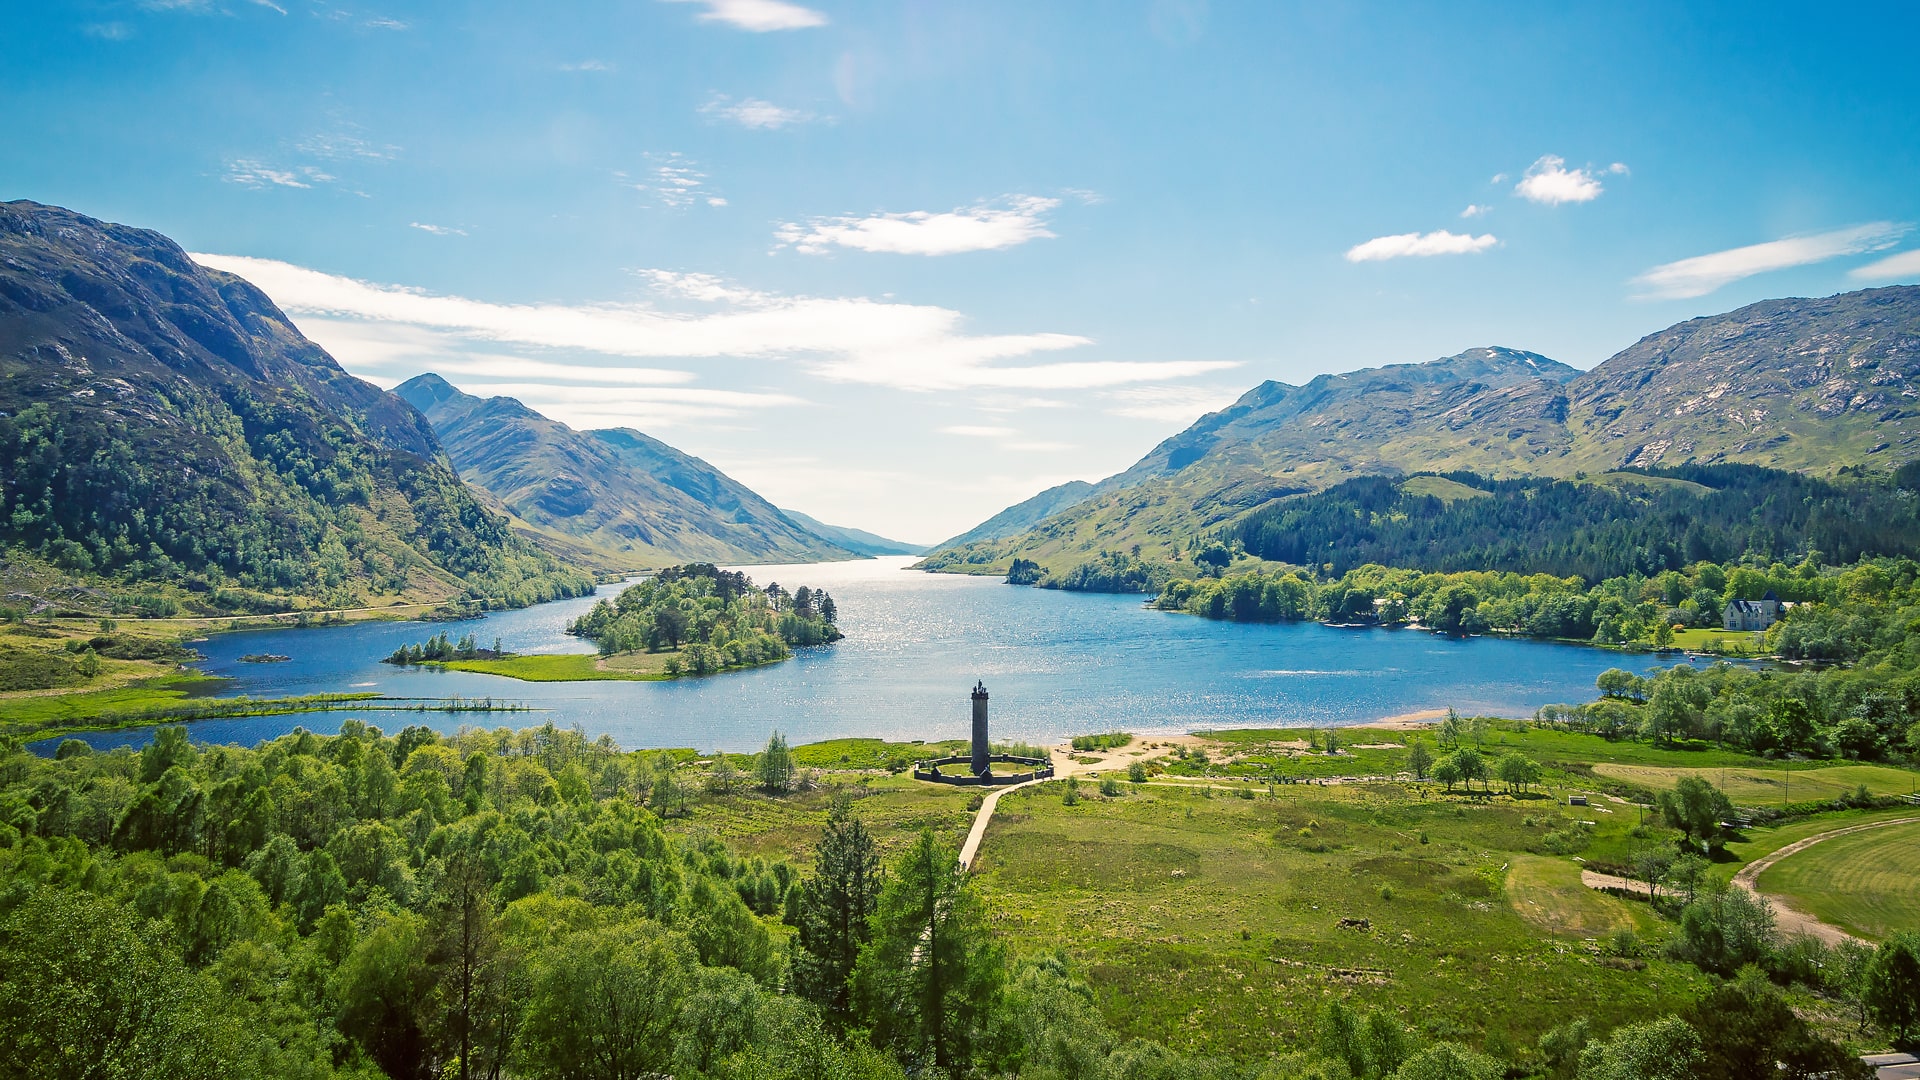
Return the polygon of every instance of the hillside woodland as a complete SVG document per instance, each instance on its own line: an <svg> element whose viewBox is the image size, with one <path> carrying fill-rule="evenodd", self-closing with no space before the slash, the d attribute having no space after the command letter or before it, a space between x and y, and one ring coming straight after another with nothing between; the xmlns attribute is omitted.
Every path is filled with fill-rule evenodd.
<svg viewBox="0 0 1920 1080"><path fill-rule="evenodd" d="M34 604L82 611L150 614L285 611L302 605L348 607L383 601L470 598L510 606L583 593L592 583L521 540L453 475L427 422L403 401L351 376L297 331L265 295L237 277L197 266L177 245L156 233L101 222L58 208L18 201L0 206L0 473L0 542L12 591Z"/></svg>

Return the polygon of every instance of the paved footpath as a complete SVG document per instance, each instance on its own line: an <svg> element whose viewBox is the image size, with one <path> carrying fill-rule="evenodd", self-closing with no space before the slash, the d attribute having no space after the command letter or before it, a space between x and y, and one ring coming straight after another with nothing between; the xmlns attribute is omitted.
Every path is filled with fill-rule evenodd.
<svg viewBox="0 0 1920 1080"><path fill-rule="evenodd" d="M1191 737L1163 736L1147 740L1136 737L1136 742L1114 750L1097 752L1101 759L1091 763L1074 761L1075 756L1095 756L1091 752L1073 751L1070 744L1053 748L1050 753L1055 772L1054 780L1093 772L1112 771L1124 772L1125 768L1134 761L1147 762L1173 754L1174 744L1195 742ZM1024 787L1048 781L1034 780L1001 788L988 789L960 852L958 861L962 867L970 869L1001 796ZM1134 748L1145 742L1152 742L1156 748L1140 753Z"/></svg>

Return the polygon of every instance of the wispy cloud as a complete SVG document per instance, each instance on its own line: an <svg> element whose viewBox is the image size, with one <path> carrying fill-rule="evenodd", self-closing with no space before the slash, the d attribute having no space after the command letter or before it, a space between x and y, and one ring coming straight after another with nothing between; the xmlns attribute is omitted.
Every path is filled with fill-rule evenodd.
<svg viewBox="0 0 1920 1080"><path fill-rule="evenodd" d="M133 30L127 23L120 21L87 24L82 30L89 36L110 41L122 41L130 39L133 35Z"/></svg>
<svg viewBox="0 0 1920 1080"><path fill-rule="evenodd" d="M1920 248L1889 256L1851 271L1849 276L1857 280L1870 281L1881 281L1899 279L1920 279Z"/></svg>
<svg viewBox="0 0 1920 1080"><path fill-rule="evenodd" d="M194 255L199 262L249 278L291 314L391 325L410 335L438 334L466 342L488 342L634 358L790 360L817 378L913 390L996 389L1037 391L1085 389L1181 379L1234 367L1235 363L1214 361L1079 361L1032 363L1041 356L1093 344L1079 335L1046 332L988 335L966 333L962 314L940 307L861 298L822 298L761 293L667 271L662 295L681 300L691 288L720 309L695 312L664 310L650 304L499 304L362 281L275 261L236 256Z"/></svg>
<svg viewBox="0 0 1920 1080"><path fill-rule="evenodd" d="M614 64L598 59L587 59L575 62L566 62L559 65L559 70L563 72L580 72L601 73L615 71Z"/></svg>
<svg viewBox="0 0 1920 1080"><path fill-rule="evenodd" d="M336 178L316 166L298 166L290 168L279 168L254 159L232 159L227 162L225 181L254 189L261 189L275 186L300 189L311 188L314 184L331 182Z"/></svg>
<svg viewBox="0 0 1920 1080"><path fill-rule="evenodd" d="M1913 227L1909 224L1880 221L1814 234L1791 237L1689 258L1657 266L1634 278L1632 284L1639 288L1639 299L1683 299L1706 295L1734 281L1767 272L1823 262L1835 258L1889 249Z"/></svg>
<svg viewBox="0 0 1920 1080"><path fill-rule="evenodd" d="M402 148L392 144L378 144L349 130L336 130L308 136L294 145L303 154L330 160L391 160L399 154Z"/></svg>
<svg viewBox="0 0 1920 1080"><path fill-rule="evenodd" d="M427 223L412 222L409 227L438 236L449 236L453 235L462 236L468 235L464 229Z"/></svg>
<svg viewBox="0 0 1920 1080"><path fill-rule="evenodd" d="M821 12L782 0L665 0L677 3L697 3L706 9L697 16L700 21L722 23L751 32L766 32L812 28L826 25L829 19Z"/></svg>
<svg viewBox="0 0 1920 1080"><path fill-rule="evenodd" d="M1016 194L996 202L939 213L924 211L878 214L867 217L820 218L805 224L785 223L775 232L780 244L804 253L817 254L839 247L869 252L934 256L1010 248L1039 238L1053 238L1043 215L1060 205L1058 199Z"/></svg>
<svg viewBox="0 0 1920 1080"><path fill-rule="evenodd" d="M649 167L638 177L616 171L616 179L630 187L647 195L659 206L669 209L682 209L700 202L713 207L727 206L727 200L707 187L708 176L690 159L677 151L664 154L648 154Z"/></svg>
<svg viewBox="0 0 1920 1080"><path fill-rule="evenodd" d="M1445 229L1422 234L1417 232L1378 237L1352 247L1344 254L1347 260L1355 263L1387 260L1396 258L1478 253L1494 246L1499 242L1492 234L1479 235L1455 234Z"/></svg>
<svg viewBox="0 0 1920 1080"><path fill-rule="evenodd" d="M1100 396L1112 404L1105 410L1115 415L1161 422L1186 423L1232 404L1243 393L1242 389L1220 386L1159 385L1118 388L1104 391Z"/></svg>
<svg viewBox="0 0 1920 1080"><path fill-rule="evenodd" d="M1532 202L1548 205L1593 201L1603 193L1604 187L1594 170L1586 167L1567 169L1564 158L1549 154L1539 158L1527 170L1514 189L1516 194ZM1622 175L1627 171L1626 166L1616 163L1605 171Z"/></svg>
<svg viewBox="0 0 1920 1080"><path fill-rule="evenodd" d="M1492 206L1476 204L1470 204L1458 215L1463 219L1470 219L1484 216L1492 211Z"/></svg>
<svg viewBox="0 0 1920 1080"><path fill-rule="evenodd" d="M699 109L701 114L757 130L773 130L792 125L807 123L817 119L816 115L806 111L784 107L761 99L749 97L736 101L725 95L717 94Z"/></svg>
<svg viewBox="0 0 1920 1080"><path fill-rule="evenodd" d="M362 24L368 28L398 31L404 31L411 28L410 24L402 20L389 17L375 17L367 20Z"/></svg>
<svg viewBox="0 0 1920 1080"><path fill-rule="evenodd" d="M964 437L988 439L999 439L1011 436L1016 433L1013 428L1001 426L971 425L950 425L939 428L940 433Z"/></svg>

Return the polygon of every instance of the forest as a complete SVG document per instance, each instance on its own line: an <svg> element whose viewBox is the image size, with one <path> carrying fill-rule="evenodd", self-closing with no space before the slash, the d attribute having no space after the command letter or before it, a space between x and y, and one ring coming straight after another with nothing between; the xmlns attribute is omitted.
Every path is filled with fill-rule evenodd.
<svg viewBox="0 0 1920 1080"><path fill-rule="evenodd" d="M1795 561L1812 551L1842 564L1866 555L1920 555L1920 463L1912 463L1886 480L1847 475L1832 480L1746 465L1697 465L1607 474L1606 483L1529 477L1496 480L1465 472L1440 475L1459 487L1446 499L1398 477L1358 477L1317 493L1282 499L1225 528L1220 537L1265 560L1320 568L1335 575L1368 563L1442 571L1481 570L1602 579L1675 570L1700 562L1726 562L1746 556Z"/></svg>
<svg viewBox="0 0 1920 1080"><path fill-rule="evenodd" d="M50 759L0 747L0 1055L6 1076L540 1078L799 1080L994 1075L1080 1080L1497 1079L1507 1066L1459 1043L1423 1037L1396 1016L1333 999L1311 1020L1309 1043L1238 1063L1114 1035L1080 972L1056 953L1010 956L954 851L924 829L884 864L860 812L857 784L838 790L806 873L780 859L741 855L703 831L669 835L663 820L687 813L690 787L778 800L803 781L777 734L747 768L696 769L684 751L631 752L554 727L442 735L414 726L392 736L350 720L334 738L298 731L252 749L192 746L183 728L164 728L144 749L99 753L71 739ZM1757 1055L1789 1062L1788 1076L1860 1076L1859 1065L1796 1018L1767 976L1749 968L1680 1017L1654 1017L1603 1035L1574 1020L1543 1035L1540 1056L1555 1074L1588 1078L1731 1076ZM1712 893L1681 940L1704 968L1731 973L1753 959L1791 980L1795 956L1750 936L1751 913ZM1856 957L1865 1008L1898 1032L1902 973L1917 943L1899 939ZM1678 1072L1635 1071L1650 1053L1673 1058Z"/></svg>
<svg viewBox="0 0 1920 1080"><path fill-rule="evenodd" d="M666 568L626 590L611 602L603 600L567 627L567 632L596 642L603 656L639 650L679 652L668 661L669 674L702 674L776 661L791 655L791 648L827 644L840 639L837 605L828 592L803 585L790 592L775 582L761 589L744 573L721 570L708 563Z"/></svg>
<svg viewBox="0 0 1920 1080"><path fill-rule="evenodd" d="M117 613L171 616L185 597L204 610L287 610L286 595L309 596L333 606L354 606L372 595L405 594L418 574L449 573L460 579L467 597L514 607L591 592L591 577L564 567L514 534L504 519L486 510L444 465L382 446L298 409L235 392L216 409L194 396L172 404L191 422L229 448L231 459L196 456L198 443L140 444L148 432L123 429L87 410L56 411L40 403L0 417L0 459L9 481L0 496L0 549L36 556L57 569L126 595ZM158 585L172 586L177 598L154 591Z"/></svg>

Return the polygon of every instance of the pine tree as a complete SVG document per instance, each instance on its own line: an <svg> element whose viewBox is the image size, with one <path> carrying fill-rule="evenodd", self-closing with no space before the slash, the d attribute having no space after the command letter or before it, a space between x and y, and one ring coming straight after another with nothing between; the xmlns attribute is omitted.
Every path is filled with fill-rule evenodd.
<svg viewBox="0 0 1920 1080"><path fill-rule="evenodd" d="M826 829L816 849L815 872L800 886L797 919L799 950L793 958L796 991L818 1005L837 1023L850 1017L851 980L859 953L871 938L870 919L876 909L882 878L872 835L852 813L852 800L842 793L834 797Z"/></svg>
<svg viewBox="0 0 1920 1080"><path fill-rule="evenodd" d="M945 1072L969 1060L986 1023L989 1009L1004 973L1003 959L987 926L983 907L972 889L953 849L937 842L931 830L925 830L893 870L880 895L872 923L873 940L861 953L854 972L854 999L878 1043L892 1048L915 1071L930 1065Z"/></svg>
<svg viewBox="0 0 1920 1080"><path fill-rule="evenodd" d="M778 794L786 792L792 784L793 768L791 753L784 735L776 731L771 736L756 765L756 781L765 792Z"/></svg>

